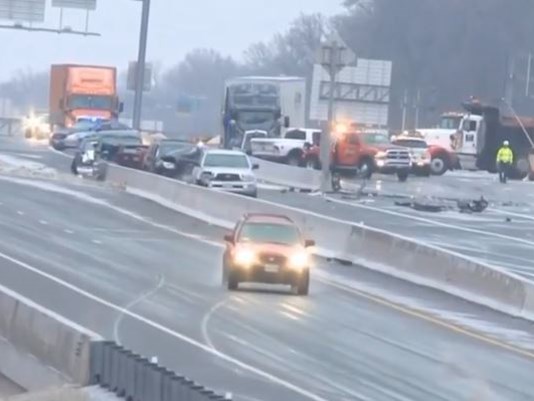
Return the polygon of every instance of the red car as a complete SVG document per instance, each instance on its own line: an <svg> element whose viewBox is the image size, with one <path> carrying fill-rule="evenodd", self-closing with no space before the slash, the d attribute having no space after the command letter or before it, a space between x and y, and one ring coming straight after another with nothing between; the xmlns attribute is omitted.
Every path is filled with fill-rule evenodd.
<svg viewBox="0 0 534 401"><path fill-rule="evenodd" d="M309 291L311 257L309 248L315 245L314 241L304 239L300 230L294 222L286 216L266 214L247 214L236 225L232 233L225 236L226 248L223 257L223 283L230 290L236 290L240 283L247 282L290 285L293 291L299 295L307 295Z"/></svg>

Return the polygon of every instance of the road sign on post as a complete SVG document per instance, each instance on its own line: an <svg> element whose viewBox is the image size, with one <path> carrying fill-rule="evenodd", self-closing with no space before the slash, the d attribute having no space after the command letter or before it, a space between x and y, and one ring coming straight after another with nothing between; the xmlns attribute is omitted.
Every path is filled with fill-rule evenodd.
<svg viewBox="0 0 534 401"><path fill-rule="evenodd" d="M46 5L45 0L0 0L0 20L7 20L21 22L44 22L45 18L45 7Z"/></svg>
<svg viewBox="0 0 534 401"><path fill-rule="evenodd" d="M323 128L323 134L321 139L320 152L320 156L322 167L322 174L321 191L325 193L331 190L331 173L330 169L331 165L331 132L334 125L334 113L336 90L336 79L339 72L345 67L356 62L357 59L355 54L351 49L350 50L337 33L333 33L326 42L322 44L317 56L317 61L328 72L330 79L330 85L327 122Z"/></svg>
<svg viewBox="0 0 534 401"><path fill-rule="evenodd" d="M80 9L85 10L96 10L97 6L97 0L52 0L52 7L58 8Z"/></svg>
<svg viewBox="0 0 534 401"><path fill-rule="evenodd" d="M130 62L129 64L127 80L127 89L132 91L136 91L137 67L137 62ZM143 87L143 92L149 92L152 87L152 64L148 63L150 64L145 64L144 78Z"/></svg>

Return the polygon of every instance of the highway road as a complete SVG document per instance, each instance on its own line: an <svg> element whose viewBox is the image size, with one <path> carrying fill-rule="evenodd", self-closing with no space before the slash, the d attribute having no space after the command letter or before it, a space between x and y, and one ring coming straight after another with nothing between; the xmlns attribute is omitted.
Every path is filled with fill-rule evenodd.
<svg viewBox="0 0 534 401"><path fill-rule="evenodd" d="M452 209L437 213L419 211L396 205L393 199L375 198L357 199L334 195L325 198L296 193L266 192L261 195L267 200L297 208L307 210L341 220L364 224L454 251L509 270L530 279L534 279L534 208L529 206L515 207L494 206L480 214L464 214Z"/></svg>
<svg viewBox="0 0 534 401"><path fill-rule="evenodd" d="M161 363L219 391L230 392L240 401L299 400L337 401L359 400L380 401L470 401L481 395L486 400L533 400L534 389L531 374L534 367L534 329L531 325L433 291L418 287L355 267L347 267L317 259L309 297L296 297L275 289L229 293L220 285L221 230L170 211L151 202L104 187L74 181L30 179L0 175L0 277L3 284L79 323L148 356L157 356Z"/></svg>
<svg viewBox="0 0 534 401"><path fill-rule="evenodd" d="M530 279L534 279L534 200L533 183L511 182L505 186L498 184L492 174L480 173L451 172L441 177L419 178L413 177L406 183L398 183L394 177L377 175L364 189L376 196L358 199L341 195L332 195L325 199L304 194L269 190L260 192L260 197L269 201L311 211L345 221L363 222L368 225L451 250L509 270ZM70 160L64 155L50 151L41 144L29 144L23 141L15 140L4 145L3 150L12 157L23 158L28 162L36 162L68 176ZM405 200L411 197L422 198L431 196L432 200L452 209L439 213L421 212L395 205L395 200ZM454 200L479 198L482 194L491 202L490 209L481 214L459 214ZM349 189L355 190L358 186L349 182Z"/></svg>

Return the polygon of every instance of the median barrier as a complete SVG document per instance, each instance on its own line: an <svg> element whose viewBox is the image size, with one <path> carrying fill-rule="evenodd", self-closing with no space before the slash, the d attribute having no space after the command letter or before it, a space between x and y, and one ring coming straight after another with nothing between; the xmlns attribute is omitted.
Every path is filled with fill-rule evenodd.
<svg viewBox="0 0 534 401"><path fill-rule="evenodd" d="M128 191L155 201L180 212L221 227L231 228L244 213L257 212L286 214L293 219L317 242L317 255L358 264L411 282L440 290L472 302L518 317L534 321L534 284L508 271L476 261L460 254L384 231L331 218L311 212L260 200L215 191L170 179L110 164L108 171L108 181L122 183Z"/></svg>
<svg viewBox="0 0 534 401"><path fill-rule="evenodd" d="M90 342L99 336L49 311L8 289L0 286L0 346L2 351L0 361L0 373L9 378L22 387L31 391L68 383L87 385L89 378L89 362Z"/></svg>
<svg viewBox="0 0 534 401"><path fill-rule="evenodd" d="M321 185L321 172L316 170L292 166L284 164L276 163L256 158L251 158L252 162L259 165L259 170L257 170L256 175L260 180L302 190L313 191L319 190Z"/></svg>

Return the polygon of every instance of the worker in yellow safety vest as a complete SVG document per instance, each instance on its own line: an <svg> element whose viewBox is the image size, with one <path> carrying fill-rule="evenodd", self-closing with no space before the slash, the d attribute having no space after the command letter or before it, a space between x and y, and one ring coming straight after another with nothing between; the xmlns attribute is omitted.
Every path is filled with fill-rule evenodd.
<svg viewBox="0 0 534 401"><path fill-rule="evenodd" d="M498 151L496 159L499 175L499 179L501 183L506 183L510 170L514 160L514 155L509 145L509 141L505 140L502 147Z"/></svg>

